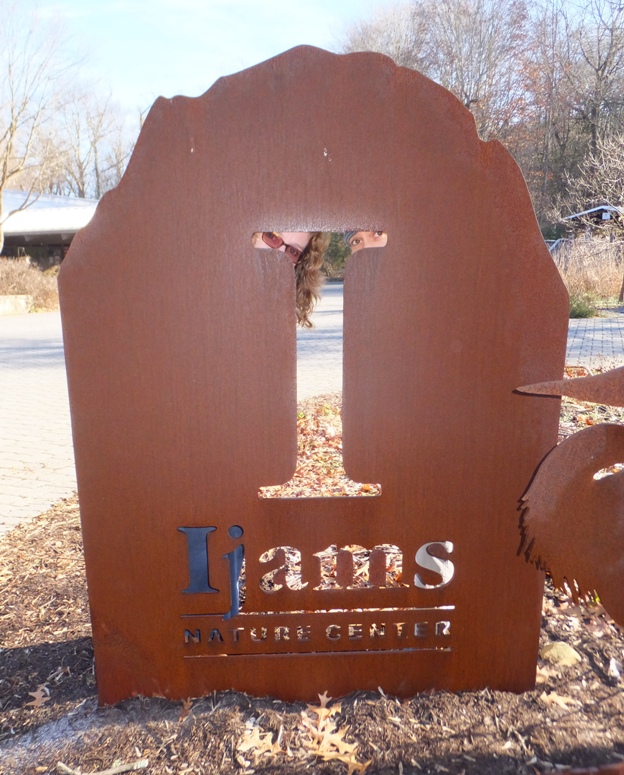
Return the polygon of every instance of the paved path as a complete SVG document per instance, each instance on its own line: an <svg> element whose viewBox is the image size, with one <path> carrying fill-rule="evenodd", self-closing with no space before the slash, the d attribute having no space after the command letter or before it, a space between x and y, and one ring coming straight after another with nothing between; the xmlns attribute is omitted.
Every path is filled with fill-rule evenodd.
<svg viewBox="0 0 624 775"><path fill-rule="evenodd" d="M343 316L343 287L341 283L328 283L323 290L323 296L313 315L315 325L314 329L298 329L297 338L297 394L298 400L325 393L342 391L342 338Z"/></svg>
<svg viewBox="0 0 624 775"><path fill-rule="evenodd" d="M570 320L566 361L567 365L584 365L590 368L602 367L611 368L624 365L624 314L616 313L611 317Z"/></svg>
<svg viewBox="0 0 624 775"><path fill-rule="evenodd" d="M22 521L40 513L62 497L70 496L76 487L60 321L59 313L0 316L0 536ZM342 354L342 285L330 283L314 316L316 329L298 332L298 399L341 390ZM624 364L624 314L613 317L571 321L566 361L571 365L602 366L611 367Z"/></svg>
<svg viewBox="0 0 624 775"><path fill-rule="evenodd" d="M76 486L62 339L59 312L0 317L0 535L24 519L39 514L60 498L71 494Z"/></svg>

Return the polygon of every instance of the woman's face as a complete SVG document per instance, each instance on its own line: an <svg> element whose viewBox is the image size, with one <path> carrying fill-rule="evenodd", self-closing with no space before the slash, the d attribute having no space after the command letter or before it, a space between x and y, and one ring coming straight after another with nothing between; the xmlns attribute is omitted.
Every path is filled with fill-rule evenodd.
<svg viewBox="0 0 624 775"><path fill-rule="evenodd" d="M349 241L349 247L351 248L351 252L354 253L364 248L375 247L384 247L387 243L387 233L383 231L360 231L353 235Z"/></svg>
<svg viewBox="0 0 624 775"><path fill-rule="evenodd" d="M273 240L269 236L263 240L263 234L268 235L274 235L280 238L284 242L281 246L273 248L286 253L294 260L297 256L293 255L297 253L300 255L308 245L312 236L312 232L299 232L295 233L279 232L256 232L253 236L253 243L254 247L264 249L269 249L274 246L270 244Z"/></svg>

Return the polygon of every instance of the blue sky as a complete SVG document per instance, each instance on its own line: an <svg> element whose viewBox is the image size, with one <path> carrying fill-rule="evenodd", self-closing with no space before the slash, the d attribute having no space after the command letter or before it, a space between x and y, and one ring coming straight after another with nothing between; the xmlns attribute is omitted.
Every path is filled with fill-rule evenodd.
<svg viewBox="0 0 624 775"><path fill-rule="evenodd" d="M160 95L170 97L179 94L196 96L206 91L217 78L253 65L299 44L309 44L332 50L340 34L350 22L367 16L382 0L219 0L39 0L39 10L46 16L60 18L71 41L70 48L86 52L86 62L82 69L86 78L97 80L104 91L112 90L113 98L127 110L145 109Z"/></svg>

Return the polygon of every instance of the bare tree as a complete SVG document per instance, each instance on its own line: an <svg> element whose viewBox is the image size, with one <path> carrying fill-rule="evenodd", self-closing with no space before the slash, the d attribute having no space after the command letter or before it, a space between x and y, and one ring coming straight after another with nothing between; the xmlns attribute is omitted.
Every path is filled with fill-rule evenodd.
<svg viewBox="0 0 624 775"><path fill-rule="evenodd" d="M624 208L624 133L604 138L598 138L596 150L589 153L581 163L576 176L568 178L568 190L561 209L570 213L581 211L595 206L608 205L617 208ZM620 219L614 219L614 224L622 225Z"/></svg>
<svg viewBox="0 0 624 775"><path fill-rule="evenodd" d="M427 43L426 30L422 25L424 18L420 18L415 14L411 3L403 1L393 3L378 9L370 19L357 21L347 30L338 45L339 49L345 53L361 51L374 51L388 55L399 65L425 72L428 66L426 58Z"/></svg>
<svg viewBox="0 0 624 775"><path fill-rule="evenodd" d="M50 24L44 25L20 3L10 0L0 0L0 251L3 245L3 225L13 212L2 212L2 192L10 185L19 185L27 190L27 195L19 209L27 207L39 191L43 175L53 156L53 148L46 135L46 129L54 112L62 103L65 81L72 67L64 53L63 40L58 28Z"/></svg>
<svg viewBox="0 0 624 775"><path fill-rule="evenodd" d="M567 0L405 0L385 11L381 10L347 30L340 47L342 51L375 50L391 55L398 64L414 67L451 90L474 115L480 137L501 139L521 165L542 225L546 226L553 202L568 199L566 192L576 176L587 179L587 164L599 165L607 140L624 132L624 0L579 0L573 5Z"/></svg>
<svg viewBox="0 0 624 775"><path fill-rule="evenodd" d="M578 164L582 158L579 142L579 128L572 109L572 82L570 75L575 66L565 15L564 0L540 0L530 8L530 18L527 28L527 43L523 56L524 85L526 98L524 119L516 127L508 145L522 168L530 188L535 206L544 221L546 212L556 197L562 194L566 187L566 170Z"/></svg>
<svg viewBox="0 0 624 775"><path fill-rule="evenodd" d="M129 139L130 134L126 129L124 118L110 96L100 98L91 87L81 86L72 90L71 97L57 114L50 132L50 143L54 148L54 163L49 166L45 181L46 189L51 193L98 198L119 182L133 147L133 141Z"/></svg>
<svg viewBox="0 0 624 775"><path fill-rule="evenodd" d="M100 169L100 190L102 194L118 185L123 175L133 150L139 130L138 126L127 127L126 122L122 120L117 120L112 134L107 145L103 159L103 164Z"/></svg>
<svg viewBox="0 0 624 775"><path fill-rule="evenodd" d="M574 69L567 74L572 86L573 109L583 124L589 137L589 149L592 154L597 152L599 140L606 137L613 129L617 130L621 127L624 104L624 4L619 0L588 0L580 12L565 17L572 49L576 60Z"/></svg>
<svg viewBox="0 0 624 775"><path fill-rule="evenodd" d="M624 7L620 0L587 0L572 9L565 0L540 0L532 8L526 56L526 87L530 108L524 125L530 135L518 158L529 183L534 202L544 221L562 208L578 211L586 208L582 198L604 202L607 194L580 192L591 176L599 180L598 167L588 168L599 163L603 143L622 132L624 113Z"/></svg>
<svg viewBox="0 0 624 775"><path fill-rule="evenodd" d="M373 50L388 54L399 64L417 69L440 83L454 93L474 114L480 136L487 138L501 135L517 119L524 96L520 55L525 44L525 27L527 19L525 0L412 0L375 13L370 20L361 22L348 31L340 46L342 51Z"/></svg>

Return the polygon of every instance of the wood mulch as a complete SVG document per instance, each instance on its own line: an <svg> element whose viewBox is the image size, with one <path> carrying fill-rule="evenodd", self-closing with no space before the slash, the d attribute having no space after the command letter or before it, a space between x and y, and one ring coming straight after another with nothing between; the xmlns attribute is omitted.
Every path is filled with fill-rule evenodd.
<svg viewBox="0 0 624 775"><path fill-rule="evenodd" d="M77 498L60 502L33 521L10 532L0 543L0 773L8 775L115 773L140 770L152 775L200 775L212 773L336 773L436 773L477 774L562 772L568 769L613 765L609 772L624 775L624 633L599 605L578 605L546 584L536 688L521 695L502 692L426 693L400 701L380 691L333 699L322 696L317 704L285 703L268 697L255 698L236 692L222 692L183 703L137 697L113 707L98 708ZM300 470L297 479L284 487L288 495L375 493L347 480L341 467L340 396L325 396L300 405ZM623 422L624 411L565 400L562 411L561 437L595 422ZM579 660L567 666L546 656L545 646L560 642L575 650Z"/></svg>

